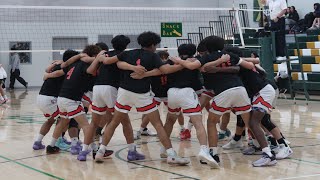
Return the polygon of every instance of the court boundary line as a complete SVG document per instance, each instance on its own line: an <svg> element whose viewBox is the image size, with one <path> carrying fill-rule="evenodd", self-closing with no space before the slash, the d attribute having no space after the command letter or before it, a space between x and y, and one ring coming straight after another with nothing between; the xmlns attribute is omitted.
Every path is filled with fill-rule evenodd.
<svg viewBox="0 0 320 180"><path fill-rule="evenodd" d="M278 178L274 180L286 180L291 179L304 178L311 177L320 176L320 174L312 174L310 175L298 176L283 178Z"/></svg>
<svg viewBox="0 0 320 180"><path fill-rule="evenodd" d="M9 158L5 157L1 155L0 154L0 158L1 158L14 163L26 168L37 172L50 177L56 179L60 180L64 180L64 179L54 175L40 170L24 164L13 160Z"/></svg>
<svg viewBox="0 0 320 180"><path fill-rule="evenodd" d="M188 176L173 172L157 168L141 164L137 163L138 162L133 162L127 161L120 157L119 153L120 155L120 151L121 153L124 149L128 148L126 147L124 148L123 148L119 150L115 153L115 157L122 161L133 164L141 166L145 168L153 169L154 170L163 172L178 176L181 178L184 178L196 180L201 180L198 178L196 178Z"/></svg>

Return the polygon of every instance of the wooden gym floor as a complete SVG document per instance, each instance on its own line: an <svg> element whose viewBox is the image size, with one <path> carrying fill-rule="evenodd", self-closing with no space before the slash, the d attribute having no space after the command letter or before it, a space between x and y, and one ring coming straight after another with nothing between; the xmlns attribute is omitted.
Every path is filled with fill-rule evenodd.
<svg viewBox="0 0 320 180"><path fill-rule="evenodd" d="M310 102L308 107L302 101L294 105L293 101L287 100L279 100L277 109L272 113L272 117L277 123L291 144L294 153L290 159L278 161L277 165L273 167L261 168L253 168L251 164L253 160L260 158L260 156L245 156L241 154L240 150L234 150L224 151L220 148L220 157L222 160L222 168L218 170L209 168L208 166L200 165L196 157L199 146L193 129L191 141L186 141L180 142L177 137L179 129L177 123L171 138L173 145L179 155L190 158L192 163L188 166L182 167L171 166L162 161L159 157L159 143L157 137L144 137L136 142L139 146L139 151L143 152L146 156L146 160L137 162L127 163L126 158L127 152L125 140L123 136L121 127L118 128L108 147L116 152L104 164L97 164L92 161L92 156L89 156L87 162L80 162L73 156L67 152L63 152L55 155L46 155L45 150L35 151L32 148L33 141L41 126L45 120L35 104L36 97L38 93L39 89L28 90L30 91L16 90L7 94L12 101L0 107L0 180L32 179L135 179L242 179L320 179L320 114L319 110L320 106L319 102ZM141 122L141 115L132 112L130 115L134 129L138 129ZM233 115L229 127L233 131L236 123ZM52 132L51 130L48 135L44 138L44 143L48 145ZM161 113L163 120L166 113ZM219 142L220 146L227 142ZM202 121L205 122L206 112Z"/></svg>

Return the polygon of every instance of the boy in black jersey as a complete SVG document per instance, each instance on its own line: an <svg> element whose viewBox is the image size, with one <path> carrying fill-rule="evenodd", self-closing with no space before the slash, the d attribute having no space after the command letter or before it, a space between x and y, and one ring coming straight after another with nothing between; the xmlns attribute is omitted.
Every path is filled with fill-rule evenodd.
<svg viewBox="0 0 320 180"><path fill-rule="evenodd" d="M62 75L61 77L46 79L43 84L37 97L37 105L47 119L47 121L42 125L39 133L37 136L35 141L33 145L33 149L35 150L44 149L45 145L42 144L42 140L44 136L48 133L51 127L55 121L59 116L59 111L57 103L57 98L59 94L60 89L62 85L64 78ZM64 63L65 62L72 57L79 54L78 52L72 50L68 50L64 53L63 58ZM63 62L54 61L47 69L47 71L56 71L61 69L61 63Z"/></svg>
<svg viewBox="0 0 320 180"><path fill-rule="evenodd" d="M204 83L206 88L214 90L215 96L213 99L212 106L209 113L207 127L209 140L210 152L211 156L219 163L219 158L217 154L217 147L218 139L216 125L222 115L231 111L231 107L235 112L236 114L241 115L246 122L248 122L250 118L251 104L246 91L240 79L237 74L231 73L224 73L220 72L216 73L204 73ZM176 60L175 62L180 64L186 68L191 69L191 70L200 68L204 69L208 66L217 67L215 66L226 67L236 66L241 63L239 57L235 55L227 55L220 52L224 47L225 42L222 38L214 36L210 36L205 38L205 42L207 49L210 54L205 56L200 60L192 61Z"/></svg>
<svg viewBox="0 0 320 180"><path fill-rule="evenodd" d="M118 93L117 101L115 107L115 112L112 120L108 125L105 130L102 143L96 156L96 162L103 162L103 155L108 144L116 128L121 122L124 123L131 124L129 120L125 117L134 105L139 113L146 114L157 131L161 143L166 147L168 154L167 163L184 165L189 163L189 160L179 157L173 149L170 141L162 125L159 113L156 104L153 100L153 96L150 90L151 81L150 78L144 78L140 80L131 79L130 74L133 72L143 73L147 70L158 68L165 73L170 73L171 67L163 64L158 55L154 53L156 49L156 45L160 43L161 39L160 36L152 32L143 32L137 39L142 48L124 52L114 57L108 58L100 56L101 60L106 64L110 64L118 62L118 66L121 70L121 78ZM137 152L133 137L130 141L126 141L129 145L129 150L127 158L129 161L145 159L144 155Z"/></svg>
<svg viewBox="0 0 320 180"><path fill-rule="evenodd" d="M275 125L266 119L264 117L271 112L272 107L272 103L274 99L275 95L275 91L273 87L263 78L261 73L264 73L258 69L255 65L254 68L250 70L251 69L240 68L240 75L249 95L252 100L252 109L250 121L249 126L251 130L261 146L263 153L262 158L254 162L253 161L253 166L259 167L262 166L268 166L276 164L276 162L274 154L271 150L265 138L264 133L260 126L260 122L270 131L274 130ZM284 139L279 141L284 144L284 146L277 156L277 159L281 159L286 157L293 152L285 143ZM236 136L241 137L241 129L230 142L222 147L231 147L237 144L237 140ZM237 55L242 56L242 51L238 48L226 48L226 51L236 53ZM255 62L256 58L252 60ZM279 133L279 137L281 137L280 132ZM246 149L245 152L249 152ZM248 63L254 64L250 62Z"/></svg>
<svg viewBox="0 0 320 180"><path fill-rule="evenodd" d="M86 118L81 100L86 87L86 83L88 83L92 77L92 76L87 73L87 70L90 64L82 61L77 61L68 71L65 67L61 73L62 75L66 74L63 84L60 91L59 96L57 101L60 112L60 117L64 119L57 125L54 131L50 145L46 147L48 153L55 153L59 152L59 148L55 147L55 143L58 137L62 130L69 122L71 118L74 118L83 130L84 134L84 143L81 151L78 156L78 160L82 161L86 161L86 155L92 151L89 149L89 145L92 141L92 132L90 131L89 124ZM98 46L93 45L89 45L82 51L91 57L95 57L101 50Z"/></svg>
<svg viewBox="0 0 320 180"><path fill-rule="evenodd" d="M97 128L101 128L102 129L105 125L111 121L117 96L119 85L120 75L120 71L116 64L117 63L111 64L105 64L107 65L102 64L96 59L90 66L88 69L88 72L93 75L96 75L96 79L93 88L92 120L90 126L93 130ZM115 56L119 54L125 50L127 46L130 42L130 39L126 36L122 35L118 35L113 38L111 42L113 46L114 50L107 53L106 56L111 57ZM132 129L131 125L130 127L123 126L123 128L129 130L125 132L130 132L130 128ZM109 149L109 153L105 153L105 156L113 154ZM96 153L97 149L94 149L94 153ZM126 138L129 135L125 135Z"/></svg>
<svg viewBox="0 0 320 180"><path fill-rule="evenodd" d="M209 153L209 149L207 145L207 136L202 121L201 109L196 91L202 88L199 77L199 70L183 69L179 71L168 75L168 84L169 88L168 93L168 109L170 114L172 115L168 117L164 126L169 137L170 136L174 124L177 118L177 115L180 114L181 109L184 114L190 117L190 120L195 127L200 144L200 151L198 156L201 161L206 163L215 168L219 166L217 162L211 157ZM196 51L196 46L192 44L183 44L178 47L178 51L180 58L185 59L192 58ZM170 60L168 60L170 64L175 64Z"/></svg>

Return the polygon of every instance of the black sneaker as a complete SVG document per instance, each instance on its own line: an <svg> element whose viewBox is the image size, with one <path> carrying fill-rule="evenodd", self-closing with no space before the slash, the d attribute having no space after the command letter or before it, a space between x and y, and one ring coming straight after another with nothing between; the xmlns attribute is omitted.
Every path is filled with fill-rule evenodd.
<svg viewBox="0 0 320 180"><path fill-rule="evenodd" d="M209 153L212 157L217 163L220 163L220 160L218 154L213 155L213 152L211 148L209 151ZM200 163L203 164L208 164L205 162L200 160Z"/></svg>
<svg viewBox="0 0 320 180"><path fill-rule="evenodd" d="M49 154L54 154L59 153L60 149L60 148L55 146L53 147L49 145L46 147L46 153Z"/></svg>

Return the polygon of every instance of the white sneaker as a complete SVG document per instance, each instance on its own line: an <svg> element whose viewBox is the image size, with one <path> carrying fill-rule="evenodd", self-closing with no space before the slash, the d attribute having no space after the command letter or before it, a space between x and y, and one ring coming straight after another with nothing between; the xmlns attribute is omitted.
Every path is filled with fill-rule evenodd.
<svg viewBox="0 0 320 180"><path fill-rule="evenodd" d="M141 133L142 132L138 131L134 134L134 140L139 140L141 137Z"/></svg>
<svg viewBox="0 0 320 180"><path fill-rule="evenodd" d="M233 140L235 139L231 139L231 141L230 141L226 144L222 146L223 149L227 149L227 150L231 149L238 148L242 149L244 146L241 139L238 141Z"/></svg>
<svg viewBox="0 0 320 180"><path fill-rule="evenodd" d="M160 157L163 158L167 158L168 156L166 151L165 148L161 147L160 152Z"/></svg>
<svg viewBox="0 0 320 180"><path fill-rule="evenodd" d="M286 57L284 56L280 56L275 59L278 61L282 61L286 60Z"/></svg>
<svg viewBox="0 0 320 180"><path fill-rule="evenodd" d="M276 159L279 159L277 160L288 158L293 152L291 148L289 146L287 147L283 144L278 145L280 146L279 151L276 155Z"/></svg>
<svg viewBox="0 0 320 180"><path fill-rule="evenodd" d="M142 130L141 135L146 136L157 136L157 133L153 132L148 129L147 129L143 131ZM140 132L140 131L139 130L139 132Z"/></svg>
<svg viewBox="0 0 320 180"><path fill-rule="evenodd" d="M198 157L201 163L202 162L203 165L203 161L204 162L210 166L212 168L219 168L219 166L218 162L215 161L209 153L209 149L204 150L202 149L201 149L198 155Z"/></svg>
<svg viewBox="0 0 320 180"><path fill-rule="evenodd" d="M101 152L101 150L99 149L96 154L95 157L95 162L98 163L103 163L104 161L104 153L106 152Z"/></svg>
<svg viewBox="0 0 320 180"><path fill-rule="evenodd" d="M183 158L179 157L175 152L174 156L168 156L167 159L167 163L173 165L182 165L180 166L186 165L190 163L190 160L186 158Z"/></svg>

